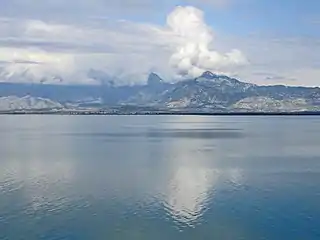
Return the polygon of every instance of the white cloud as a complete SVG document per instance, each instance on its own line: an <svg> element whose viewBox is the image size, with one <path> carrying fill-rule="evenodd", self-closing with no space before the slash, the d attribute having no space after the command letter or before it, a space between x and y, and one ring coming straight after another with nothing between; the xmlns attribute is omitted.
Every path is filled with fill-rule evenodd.
<svg viewBox="0 0 320 240"><path fill-rule="evenodd" d="M207 70L229 74L250 82L265 84L319 85L318 73L320 64L319 53L319 39L309 39L289 40L282 38L273 39L269 36L265 37L245 37L233 36L225 38L223 32L215 33L205 21L204 12L194 7L177 7L167 16L167 24L162 25L141 23L127 20L111 20L111 15L106 14L105 9L116 9L121 10L120 5L132 4L136 7L134 12L150 10L151 16L155 12L151 10L158 4L165 8L173 5L173 1L165 1L161 4L146 0L140 0L128 2L124 1L120 2L95 0L96 4L86 1L80 1L75 4L73 0L67 1L12 0L7 5L6 13L0 11L0 67L6 76L14 73L34 76L37 82L45 75L58 75L63 77L66 83L75 82L93 82L86 75L86 71L92 68L101 70L110 75L118 75L120 79L126 78L130 83L145 81L149 71L157 71L166 79L170 80L177 75L196 76ZM196 1L190 0L189 2L198 6L205 4L226 5L237 1ZM22 12L20 18L10 17L3 17L9 15L13 6ZM30 78L9 78L10 81L30 80ZM55 17L50 16L50 12L41 10L52 7L52 13ZM157 18L163 13L163 9L157 12ZM49 16L37 15L41 11ZM58 13L57 9L63 9L62 14ZM79 8L87 11L75 11ZM8 80L2 76L1 81ZM28 15L30 19L22 19ZM165 20L165 15L160 16ZM123 11L121 17L125 15Z"/></svg>
<svg viewBox="0 0 320 240"><path fill-rule="evenodd" d="M196 77L205 71L223 72L231 68L229 67L247 64L248 62L246 58L240 50L234 49L227 53L223 54L210 49L214 39L212 30L210 28L206 23L204 19L204 15L202 11L193 7L178 7L168 16L167 21L168 25L174 33L183 38L183 41L171 58L171 65L176 69L178 74L187 76Z"/></svg>
<svg viewBox="0 0 320 240"><path fill-rule="evenodd" d="M86 72L91 68L100 69L111 75L118 74L131 77L130 82L140 82L146 80L145 76L151 70L156 70L165 76L172 78L172 70L169 64L171 63L177 73L187 71L185 75L194 77L206 70L215 70L219 68L225 69L230 65L237 65L245 62L245 58L239 50L233 50L225 55L208 49L213 40L211 29L205 24L202 11L192 7L178 7L168 16L167 26L163 26L123 21L109 21L103 26L81 26L34 20L29 20L18 22L7 20L1 22L2 29L8 29L8 25L14 22L16 27L20 31L11 31L9 35L0 37L0 43L5 44L0 55L0 60L10 62L5 68L6 76L27 72L38 80L47 77L46 75L59 75L67 82L74 82L74 78L85 82ZM39 62L43 64L28 64L28 62ZM18 81L22 78L10 78Z"/></svg>
<svg viewBox="0 0 320 240"><path fill-rule="evenodd" d="M39 49L35 48L24 49L18 48L1 48L0 61L7 62L0 73L0 77L8 80L20 82L20 81L39 82L46 78L51 79L50 83L51 82L57 82L62 81L56 77L64 76L67 81L72 81L71 75L73 77L75 69L75 63L72 55L65 54L61 53L48 53Z"/></svg>
<svg viewBox="0 0 320 240"><path fill-rule="evenodd" d="M82 79L86 77L86 71L92 68L102 69L110 74L130 75L137 78L129 81L141 81L141 75L145 74L152 68L157 66L161 69L169 55L170 44L174 42L174 36L169 32L157 26L121 21L99 28L82 27L62 24L48 23L41 21L28 20L24 22L16 23L16 27L20 29L19 33L10 31L7 36L2 34L0 38L0 60L4 72L2 76L12 76L28 72L29 78L33 76L37 80L41 79L47 75L58 75L63 77L64 81L71 82ZM5 29L12 21L2 21L0 28ZM10 80L22 80L21 78L11 77ZM31 64L31 62L38 62L42 64Z"/></svg>

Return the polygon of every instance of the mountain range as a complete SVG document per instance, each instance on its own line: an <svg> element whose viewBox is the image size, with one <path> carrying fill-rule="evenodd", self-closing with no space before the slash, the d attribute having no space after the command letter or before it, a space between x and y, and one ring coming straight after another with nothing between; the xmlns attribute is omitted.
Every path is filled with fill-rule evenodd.
<svg viewBox="0 0 320 240"><path fill-rule="evenodd" d="M302 87L291 87L282 85L264 86L243 82L237 79L222 75L215 74L211 72L205 72L200 76L194 79L189 79L173 83L165 81L155 73L150 73L146 85L134 85L116 86L110 79L103 79L104 76L95 72L91 72L102 81L100 85L64 85L44 84L0 83L0 110L4 111L42 109L50 109L95 110L97 111L117 108L122 109L130 107L135 107L135 109L148 109L165 111L204 112L210 113L219 112L285 112L320 111L320 88Z"/></svg>

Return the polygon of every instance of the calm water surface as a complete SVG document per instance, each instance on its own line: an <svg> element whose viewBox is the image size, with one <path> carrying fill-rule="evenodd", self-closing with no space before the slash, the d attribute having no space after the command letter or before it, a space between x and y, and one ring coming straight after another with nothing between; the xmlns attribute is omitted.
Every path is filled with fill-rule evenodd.
<svg viewBox="0 0 320 240"><path fill-rule="evenodd" d="M0 239L46 239L107 240L208 239L280 239L320 239L320 117L242 117L142 116L0 116Z"/></svg>

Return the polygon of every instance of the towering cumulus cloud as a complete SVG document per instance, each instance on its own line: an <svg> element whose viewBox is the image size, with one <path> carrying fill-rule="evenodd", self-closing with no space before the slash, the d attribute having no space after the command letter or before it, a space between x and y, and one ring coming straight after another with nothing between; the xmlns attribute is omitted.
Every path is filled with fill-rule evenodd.
<svg viewBox="0 0 320 240"><path fill-rule="evenodd" d="M242 53L242 52L236 49L224 54L211 50L212 43L214 38L213 33L209 26L205 22L203 12L196 8L189 6L185 7L177 7L167 18L167 23L173 32L181 38L181 42L176 51L171 57L170 61L170 65L174 68L178 75L195 77L208 70L218 72L223 72L228 70L232 67L245 64L247 63L247 59Z"/></svg>

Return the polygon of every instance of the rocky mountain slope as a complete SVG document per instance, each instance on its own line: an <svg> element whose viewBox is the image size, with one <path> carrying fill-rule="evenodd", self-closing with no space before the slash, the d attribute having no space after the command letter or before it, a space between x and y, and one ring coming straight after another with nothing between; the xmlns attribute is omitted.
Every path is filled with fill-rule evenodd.
<svg viewBox="0 0 320 240"><path fill-rule="evenodd" d="M44 105L54 108L64 106L83 107L100 108L120 106L128 106L151 107L155 109L190 111L221 112L231 112L238 111L251 112L320 111L320 89L316 88L279 86L260 86L253 84L242 82L236 79L227 76L219 75L210 72L206 72L195 79L190 79L173 83L166 82L155 73L151 73L149 77L146 85L122 86L117 86L113 83L106 84L102 84L98 86L83 86L36 84L18 84L0 83L0 108L10 109L24 107L29 108L38 107ZM37 104L21 104L26 100L25 95L32 96ZM7 99L8 96L16 96L16 98L11 98ZM10 105L7 101L16 102ZM52 101L51 106L48 101Z"/></svg>

